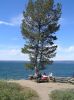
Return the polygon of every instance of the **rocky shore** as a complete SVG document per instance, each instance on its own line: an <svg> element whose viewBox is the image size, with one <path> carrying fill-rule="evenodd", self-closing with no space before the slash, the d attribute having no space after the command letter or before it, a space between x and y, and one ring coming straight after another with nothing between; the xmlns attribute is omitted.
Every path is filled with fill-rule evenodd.
<svg viewBox="0 0 74 100"><path fill-rule="evenodd" d="M70 77L55 77L56 82L65 83L70 83L74 84L74 78Z"/></svg>

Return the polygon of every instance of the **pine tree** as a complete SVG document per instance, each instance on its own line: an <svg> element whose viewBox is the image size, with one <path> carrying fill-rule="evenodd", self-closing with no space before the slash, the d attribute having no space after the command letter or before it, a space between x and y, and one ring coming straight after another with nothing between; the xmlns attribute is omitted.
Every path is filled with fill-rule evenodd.
<svg viewBox="0 0 74 100"><path fill-rule="evenodd" d="M56 54L56 51L57 45L54 44L54 40L58 39L57 38L55 34L59 29L60 25L58 23L59 19L61 16L61 4L59 3L55 4L54 1L55 0L29 0L26 10L23 13L23 18L24 16L22 23L22 28L21 26L23 38L25 39L26 43L24 46L24 48L22 48L22 52L25 53L29 54L30 58L30 65L29 63L27 67L32 68L34 68L35 66L39 69L44 69L46 64L51 64L53 62L52 59Z"/></svg>

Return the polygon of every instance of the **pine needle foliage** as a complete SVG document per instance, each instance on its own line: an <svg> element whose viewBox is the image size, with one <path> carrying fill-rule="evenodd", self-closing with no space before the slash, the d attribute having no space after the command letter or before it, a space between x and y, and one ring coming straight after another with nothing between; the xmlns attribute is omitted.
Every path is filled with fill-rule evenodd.
<svg viewBox="0 0 74 100"><path fill-rule="evenodd" d="M56 54L57 45L54 44L54 42L57 38L55 34L59 29L60 26L58 22L60 17L61 17L61 4L59 3L54 3L54 0L29 0L26 10L23 13L23 17L24 17L22 21L22 27L21 27L23 38L25 39L26 43L22 49L22 51L24 54L28 53L30 58L30 62L29 67L27 63L27 67L32 68L36 67L35 66L39 69L44 69L45 67L45 65L50 64L54 61L52 61L53 56L54 58Z"/></svg>

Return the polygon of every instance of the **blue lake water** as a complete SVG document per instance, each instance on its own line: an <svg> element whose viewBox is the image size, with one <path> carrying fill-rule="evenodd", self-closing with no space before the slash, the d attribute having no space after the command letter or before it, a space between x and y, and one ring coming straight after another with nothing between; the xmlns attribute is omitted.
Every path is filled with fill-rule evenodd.
<svg viewBox="0 0 74 100"><path fill-rule="evenodd" d="M27 79L29 74L31 74L35 72L30 70L25 69L25 62L23 61L0 61L0 79ZM42 73L45 72L48 74L50 73L48 72L52 72L54 76L61 76L68 77L72 76L70 77L74 76L74 61L57 61L55 62L51 65L47 65L46 69L43 71L42 72Z"/></svg>

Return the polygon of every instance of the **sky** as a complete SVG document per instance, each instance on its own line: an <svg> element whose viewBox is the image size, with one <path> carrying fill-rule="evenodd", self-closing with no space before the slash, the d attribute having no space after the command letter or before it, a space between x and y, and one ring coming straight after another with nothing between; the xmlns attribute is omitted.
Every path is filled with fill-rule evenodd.
<svg viewBox="0 0 74 100"><path fill-rule="evenodd" d="M21 22L23 21L21 21L23 17L22 14L23 11L27 5L28 0L0 0L0 60L29 60L29 58L27 54L25 54L25 55L21 53L21 49L24 45L25 41L22 36L21 31ZM62 14L59 22L60 24L60 29L57 33L56 31L56 35L58 39L55 43L58 45L56 57L55 56L54 60L74 60L74 0L56 0L54 1L61 2L62 6Z"/></svg>

